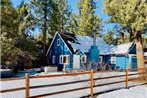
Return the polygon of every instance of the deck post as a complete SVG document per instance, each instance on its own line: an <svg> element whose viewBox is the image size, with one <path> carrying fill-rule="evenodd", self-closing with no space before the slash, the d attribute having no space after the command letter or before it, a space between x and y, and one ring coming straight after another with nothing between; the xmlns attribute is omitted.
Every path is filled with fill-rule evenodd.
<svg viewBox="0 0 147 98"><path fill-rule="evenodd" d="M91 76L91 80L90 93L91 97L93 97L93 94L94 90L93 92L94 80L94 76L93 69L92 69L90 74Z"/></svg>
<svg viewBox="0 0 147 98"><path fill-rule="evenodd" d="M126 90L128 87L128 67L126 70Z"/></svg>
<svg viewBox="0 0 147 98"><path fill-rule="evenodd" d="M27 73L26 72L25 77L26 89L26 98L29 98L30 96L30 91L29 87L30 83L29 78L29 74Z"/></svg>

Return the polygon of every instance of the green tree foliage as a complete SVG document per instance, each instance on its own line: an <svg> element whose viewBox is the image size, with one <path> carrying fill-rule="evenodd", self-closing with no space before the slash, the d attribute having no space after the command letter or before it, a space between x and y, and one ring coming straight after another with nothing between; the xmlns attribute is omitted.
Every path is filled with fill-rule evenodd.
<svg viewBox="0 0 147 98"><path fill-rule="evenodd" d="M111 18L110 22L115 22L120 24L124 29L127 29L132 30L128 33L133 32L133 34L132 38L136 38L137 36L142 34L143 32L144 34L147 29L147 17L146 19L147 15L147 4L146 0L104 0L104 9L105 13L106 13L111 16Z"/></svg>
<svg viewBox="0 0 147 98"><path fill-rule="evenodd" d="M75 13L71 12L69 26L68 27L68 31L75 34L76 33L78 32L78 17Z"/></svg>
<svg viewBox="0 0 147 98"><path fill-rule="evenodd" d="M67 1L65 0L47 0L46 4L47 8L47 15L46 26L47 26L46 30L49 35L53 37L56 31L57 31L61 32L66 30L68 25L69 25L70 9L68 5L67 6ZM43 27L44 19L44 7L43 5L45 0L39 1L41 0L31 0L31 6L32 12L34 19L33 18L36 28L40 30L40 31L42 30L44 26Z"/></svg>
<svg viewBox="0 0 147 98"><path fill-rule="evenodd" d="M71 12L70 7L68 5L66 0L51 0L51 3L52 11L50 15L50 29L51 27L50 32L51 33L55 34L56 31L63 32L65 32L67 29L69 25L69 20Z"/></svg>
<svg viewBox="0 0 147 98"><path fill-rule="evenodd" d="M2 3L0 7L2 12L1 13L1 18L2 22L1 29L1 39L2 45L1 43L2 49L1 54L2 64L5 65L14 65L18 63L18 58L21 57L23 58L23 63L29 59L34 58L35 50L35 40L30 36L29 35L26 31L28 24L29 16L30 18L29 10L26 4L23 2L16 8L13 7L11 2L9 1L11 0L2 0Z"/></svg>
<svg viewBox="0 0 147 98"><path fill-rule="evenodd" d="M110 22L113 22L118 23L125 29L130 33L131 39L135 41L136 45L138 64L138 68L143 68L145 67L144 62L143 52L142 39L142 34L144 34L147 30L147 1L145 0L104 0L104 9L105 13L106 13L111 16L111 18Z"/></svg>
<svg viewBox="0 0 147 98"><path fill-rule="evenodd" d="M142 35L144 47L147 47L147 33L146 33Z"/></svg>
<svg viewBox="0 0 147 98"><path fill-rule="evenodd" d="M117 44L116 41L115 37L114 39L115 35L114 37L114 32L112 31L107 31L107 33L103 35L103 39L110 45L113 44Z"/></svg>
<svg viewBox="0 0 147 98"><path fill-rule="evenodd" d="M93 30L97 30L97 34L100 29L100 22L101 20L99 16L95 14L96 6L96 2L95 4L94 0L79 0L78 5L78 9L79 7L80 12L78 16L78 30L77 34L81 35L85 35L90 36L92 35Z"/></svg>

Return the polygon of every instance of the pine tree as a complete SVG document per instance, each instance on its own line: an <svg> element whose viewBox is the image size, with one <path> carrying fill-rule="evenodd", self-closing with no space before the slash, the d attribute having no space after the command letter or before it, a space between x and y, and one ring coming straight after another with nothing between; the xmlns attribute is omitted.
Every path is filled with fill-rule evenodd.
<svg viewBox="0 0 147 98"><path fill-rule="evenodd" d="M67 29L69 25L69 20L71 12L70 7L68 5L66 0L51 0L51 3L52 11L50 15L50 20L51 18L50 23L51 21L50 26L51 29L50 30L51 33L55 34L56 31L63 32L65 32Z"/></svg>
<svg viewBox="0 0 147 98"><path fill-rule="evenodd" d="M68 28L68 31L75 34L77 33L79 28L78 27L78 16L73 12L71 12L70 16L70 20Z"/></svg>
<svg viewBox="0 0 147 98"><path fill-rule="evenodd" d="M17 63L17 61L20 56L24 58L24 59L29 58L31 58L35 56L35 51L34 53L35 45L35 40L26 33L27 26L28 24L28 20L30 16L28 6L23 2L16 8L13 7L11 2L9 1L11 0L2 0L2 3L0 7L2 11L1 16L2 14L2 20L1 39L2 45L1 43L2 49L1 53L2 59L2 64L5 65L16 65Z"/></svg>
<svg viewBox="0 0 147 98"><path fill-rule="evenodd" d="M43 45L44 47L43 52L44 50L43 54L44 54L43 60L44 58L43 62L45 62L45 58L46 54L45 52L46 50L45 48L47 35L48 32L48 35L53 37L56 31L61 32L67 31L66 30L66 26L69 24L67 24L70 12L69 13L69 8L68 8L66 0L41 0L43 1L37 0L31 0L31 4L32 12L34 16L34 20L35 22L36 28L42 31L43 33L42 41L44 45Z"/></svg>
<svg viewBox="0 0 147 98"><path fill-rule="evenodd" d="M117 44L116 41L116 39L114 37L114 32L112 31L107 31L106 34L103 35L103 39L110 45L113 44Z"/></svg>
<svg viewBox="0 0 147 98"><path fill-rule="evenodd" d="M95 14L96 4L94 1L95 0L79 0L78 5L78 7L80 11L78 18L79 18L78 30L77 34L91 36L91 35L93 31L93 30L97 30L97 34L98 32L98 31L100 28L100 21L101 21L98 15Z"/></svg>
<svg viewBox="0 0 147 98"><path fill-rule="evenodd" d="M145 0L104 0L104 9L105 13L106 13L111 16L111 22L119 23L123 28L128 30L128 33L130 33L131 40L135 42L136 46L136 51L138 63L138 68L145 68L144 59L143 51L142 36L146 31L147 33L147 1ZM145 72L145 70L142 70L141 72ZM139 75L142 76L144 75ZM139 71L140 73L140 69Z"/></svg>

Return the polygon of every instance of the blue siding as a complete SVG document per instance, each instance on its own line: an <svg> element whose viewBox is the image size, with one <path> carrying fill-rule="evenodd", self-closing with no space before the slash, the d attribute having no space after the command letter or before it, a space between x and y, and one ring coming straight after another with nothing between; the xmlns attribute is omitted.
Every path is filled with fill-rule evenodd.
<svg viewBox="0 0 147 98"><path fill-rule="evenodd" d="M116 65L114 66L119 66L121 70L122 69L126 69L126 68L129 64L129 57L124 55L120 56L116 56Z"/></svg>
<svg viewBox="0 0 147 98"><path fill-rule="evenodd" d="M76 55L80 55L80 59L82 56L83 55L85 55L80 49L76 54ZM80 60L80 64L82 64L81 58ZM87 55L86 56L87 58ZM87 62L87 59L86 60Z"/></svg>
<svg viewBox="0 0 147 98"><path fill-rule="evenodd" d="M85 55L80 49L76 54L81 56L84 55Z"/></svg>
<svg viewBox="0 0 147 98"><path fill-rule="evenodd" d="M57 65L59 69L60 67L62 69L63 68L63 64L60 64L59 61L60 55L70 55L70 63L72 63L72 59L71 61L72 57L72 55L69 49L65 44L59 35L58 33L55 37L55 38L50 49L48 53L48 61L49 65ZM55 64L52 63L52 57L53 55L56 56ZM57 40L60 39L60 44L61 45L57 46ZM73 65L69 64L71 65L66 65L66 67L70 67Z"/></svg>
<svg viewBox="0 0 147 98"><path fill-rule="evenodd" d="M132 62L132 67L131 65L132 69L137 68L137 58L135 57L130 58L133 60L131 60Z"/></svg>
<svg viewBox="0 0 147 98"><path fill-rule="evenodd" d="M109 64L110 64L111 60L111 56L109 55L105 55L101 57L103 57L103 62Z"/></svg>

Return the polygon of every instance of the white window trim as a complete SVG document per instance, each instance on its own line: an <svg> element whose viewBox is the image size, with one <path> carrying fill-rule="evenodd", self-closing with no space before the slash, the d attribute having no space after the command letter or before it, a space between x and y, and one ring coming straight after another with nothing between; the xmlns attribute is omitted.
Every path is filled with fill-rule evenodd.
<svg viewBox="0 0 147 98"><path fill-rule="evenodd" d="M115 56L112 56L111 59L111 64L116 64L116 58ZM112 62L112 58L115 60L114 62Z"/></svg>
<svg viewBox="0 0 147 98"><path fill-rule="evenodd" d="M86 63L87 59L86 55L82 55L81 58L81 62L84 63ZM84 62L82 58L85 57L85 61Z"/></svg>
<svg viewBox="0 0 147 98"><path fill-rule="evenodd" d="M57 39L57 46L60 46L60 39Z"/></svg>
<svg viewBox="0 0 147 98"><path fill-rule="evenodd" d="M98 57L100 58L99 61L99 63L102 63L103 61L103 57L102 56Z"/></svg>
<svg viewBox="0 0 147 98"><path fill-rule="evenodd" d="M69 55L60 55L59 63L61 64L69 64L70 60L71 59L69 59L68 58L68 57L69 56L69 57L70 58L70 57L71 56ZM63 58L66 57L66 58L67 60L68 59L68 60L65 61L67 62L65 63L63 63L64 58L63 60ZM62 61L61 59L62 58Z"/></svg>
<svg viewBox="0 0 147 98"><path fill-rule="evenodd" d="M56 56L54 54L52 57L52 64L55 64Z"/></svg>
<svg viewBox="0 0 147 98"><path fill-rule="evenodd" d="M63 64L63 55L60 55L59 59L59 63L62 64Z"/></svg>

